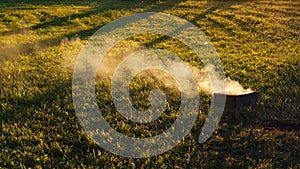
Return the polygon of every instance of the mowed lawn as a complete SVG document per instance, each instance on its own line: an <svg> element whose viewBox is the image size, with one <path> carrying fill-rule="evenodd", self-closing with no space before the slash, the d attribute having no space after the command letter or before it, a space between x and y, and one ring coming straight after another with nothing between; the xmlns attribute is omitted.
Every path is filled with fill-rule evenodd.
<svg viewBox="0 0 300 169"><path fill-rule="evenodd" d="M244 0L211 1L179 0L144 1L136 0L111 0L93 1L89 0L41 1L10 2L0 0L0 118L1 122L0 133L0 168L300 168L300 141L299 137L300 99L300 1L288 0ZM222 61L226 76L241 83L245 88L249 87L259 92L258 107L242 110L240 120L233 119L230 114L224 115L216 131L208 141L202 144L198 144L198 136L206 116L210 98L204 97L200 107L199 116L191 132L174 148L160 155L139 159L117 156L101 148L88 137L82 128L75 114L72 99L72 76L75 60L83 46L91 35L104 25L121 17L136 13L154 11L167 13L186 19L196 25L203 31L214 45ZM156 48L167 49L176 53L185 61L199 68L202 62L176 40L160 38L154 35L138 35L128 40ZM130 124L124 119L120 118L111 106L105 116L115 129L128 135L148 135L155 134L166 128L153 125L146 126L137 124ZM96 84L99 106L112 105L107 93L106 85L102 81ZM168 122L168 116L161 121ZM174 116L170 116L170 121L174 120Z"/></svg>

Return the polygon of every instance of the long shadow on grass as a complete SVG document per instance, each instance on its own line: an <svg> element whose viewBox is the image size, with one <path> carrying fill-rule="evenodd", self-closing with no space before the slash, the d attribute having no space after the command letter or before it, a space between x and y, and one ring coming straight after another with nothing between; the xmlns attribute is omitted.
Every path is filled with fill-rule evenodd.
<svg viewBox="0 0 300 169"><path fill-rule="evenodd" d="M104 25L99 25L91 29L77 32L59 37L56 37L48 39L39 40L34 42L28 43L21 43L14 46L0 48L0 61L15 60L20 55L27 55L33 52L39 51L45 48L53 46L59 45L61 41L64 37L70 38L75 35L79 35L81 39L82 38L87 38ZM17 34L27 34L30 30L45 29L49 27L56 26L62 26L68 21L73 19L87 17L98 14L103 13L106 11L110 10L110 5L114 6L111 1L106 1L99 3L99 5L93 9L79 14L74 14L63 17L57 18L51 21L47 22L40 23L28 28L29 27L18 29L12 30L10 31L0 32L0 36L9 36ZM127 7L128 10L135 8L133 5L128 5L133 7L131 8ZM122 6L117 6L119 7L115 9L122 9Z"/></svg>
<svg viewBox="0 0 300 169"><path fill-rule="evenodd" d="M64 17L57 18L53 20L48 22L44 22L33 26L29 28L25 28L14 30L2 32L0 34L1 36L5 36L14 34L22 32L29 29L35 30L43 28L45 28L53 26L64 26L62 25L70 20L78 18L88 17L92 15L96 15L111 10L118 10L122 9L131 10L138 7L143 7L148 6L146 5L151 5L151 8L149 10L143 11L145 12L155 10L155 8L160 4L155 3L152 5L150 4L152 3L145 3L145 5L143 5L137 6L138 3L130 1L120 1L118 5L114 5L116 4L116 2L108 1L103 1L105 2L101 2L98 6L91 10L82 13L69 15ZM181 1L169 1L168 0L167 5L171 7L180 2ZM101 27L103 25L99 25L99 26L87 31L88 32L92 31L97 28ZM81 35L79 31L77 34ZM119 4L124 4L123 6Z"/></svg>
<svg viewBox="0 0 300 169"><path fill-rule="evenodd" d="M9 31L2 32L1 31L0 36L7 36L15 34L21 33L29 29L32 30L43 29L54 26L63 26L63 24L73 19L87 17L101 13L106 11L110 9L106 7L108 6L108 4L112 2L110 2L108 3L101 4L93 9L86 12L81 13L77 14L74 14L62 17L57 18L51 21L41 23L30 27L13 30ZM102 7L103 6L105 7Z"/></svg>
<svg viewBox="0 0 300 169"><path fill-rule="evenodd" d="M25 34L30 30L45 29L49 27L56 26L62 26L70 20L78 18L89 17L92 15L96 15L111 10L112 8L117 9L124 9L131 10L137 7L141 7L146 6L151 4L146 3L145 5L135 6L136 2L128 1L123 1L119 2L125 6L120 5L116 5L111 1L103 1L98 6L91 10L78 14L74 14L63 17L57 18L51 21L47 22L40 23L28 28L28 27L4 32L0 32L0 36L8 36L18 34ZM0 57L1 55L0 61L12 60L21 54L27 55L35 51L39 51L45 48L53 46L59 45L61 41L64 37L70 38L76 35L78 35L81 39L85 39L89 37L95 33L99 29L104 25L102 24L87 30L80 31L73 33L63 35L65 36L51 38L49 39L41 40L31 43L27 43L21 44L11 47L7 47L0 49L1 52ZM167 5L171 7L175 5L181 1L167 1ZM143 12L151 11L155 11L155 8L159 5L155 2L151 7L151 8Z"/></svg>
<svg viewBox="0 0 300 169"><path fill-rule="evenodd" d="M193 19L189 20L192 23L196 25L197 25L197 21L204 19L208 16L206 15L213 14L216 10L221 9L227 9L231 7L232 5L241 4L245 3L245 1L232 2L228 3L228 1L224 1L220 0L220 1L209 2L208 5L210 7L200 14L195 16ZM234 34L232 30L227 28L225 24L218 22L210 18L207 19L215 25L213 26L217 26L223 29L227 32L232 36L234 36ZM147 46L151 46L158 42L161 42L169 39L170 38L166 36L162 36L158 38L157 38L152 41L149 42L143 45ZM185 25L175 31L177 31L180 29L184 29L186 25ZM190 14L187 14L182 16L183 18ZM171 32L170 34L172 34ZM201 27L200 28L201 30Z"/></svg>
<svg viewBox="0 0 300 169"><path fill-rule="evenodd" d="M65 35L68 37L71 37L77 35L81 36L80 37L80 38L85 39L91 36L92 35L104 25L99 25L95 27L87 30L80 31L73 33ZM167 9L162 8L158 8L159 4L155 3L156 4L152 5L150 9L143 11L144 12L162 12ZM164 5L171 7L169 8L171 8L180 2L185 1L185 0L180 1L176 0L174 1L170 0L168 1ZM120 27L114 27L115 29L119 28L123 28L121 26L123 25L120 25ZM129 20L128 23L133 21L131 20Z"/></svg>

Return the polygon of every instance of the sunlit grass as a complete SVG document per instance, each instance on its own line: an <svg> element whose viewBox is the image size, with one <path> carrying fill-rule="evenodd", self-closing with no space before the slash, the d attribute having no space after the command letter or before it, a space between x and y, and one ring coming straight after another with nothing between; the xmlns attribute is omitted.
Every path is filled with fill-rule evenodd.
<svg viewBox="0 0 300 169"><path fill-rule="evenodd" d="M299 11L300 3L295 1L189 1L144 1L105 1L101 2L81 1L56 2L0 3L0 20L0 117L1 121L0 134L0 167L7 168L96 168L241 168L299 168L299 135L300 57L299 26L300 20ZM204 96L198 119L192 130L177 147L161 155L143 159L128 159L114 155L100 148L87 137L76 118L72 100L71 84L74 62L85 42L100 27L120 17L143 11L160 11L183 17L195 24L209 36L222 60L226 76L238 81L245 87L250 87L260 92L258 109L246 110L239 121L224 117L217 131L205 144L198 144L197 140L209 105L209 98ZM106 110L106 119L111 122L114 128L131 136L135 135L146 137L160 132L169 124L156 123L163 126L145 126L129 123L109 105ZM175 53L194 66L201 67L201 62L194 57L193 53L185 50L183 45L178 48L178 42L171 39L164 39L155 43L150 43L151 47L166 49ZM112 104L107 92L107 81L96 83L99 105ZM144 44L153 40L155 36L145 35L129 39ZM176 118L176 113L169 113L170 117L164 116L163 121ZM276 124L265 124L266 120L276 120ZM133 88L140 87L138 82L132 84Z"/></svg>

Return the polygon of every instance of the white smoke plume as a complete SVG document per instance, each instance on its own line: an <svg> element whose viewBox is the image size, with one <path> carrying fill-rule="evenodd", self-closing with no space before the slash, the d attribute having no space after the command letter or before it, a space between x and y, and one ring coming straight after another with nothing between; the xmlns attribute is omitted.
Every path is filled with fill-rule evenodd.
<svg viewBox="0 0 300 169"><path fill-rule="evenodd" d="M215 70L215 69L214 65L210 65L206 66L206 69L200 69L191 66L192 71L194 75L197 80L198 89L200 92L208 95L212 95L213 93L211 86L211 83L210 78L208 72L211 72L212 76L216 76L215 77L218 81L222 82L222 80L218 73ZM230 95L238 95L245 94L253 92L253 90L249 88L247 89L244 88L240 83L229 78L226 78L225 81L225 94Z"/></svg>
<svg viewBox="0 0 300 169"><path fill-rule="evenodd" d="M111 79L119 64L131 54L137 51L146 48L136 43L131 42L129 43L124 43L118 44L111 49L106 55L102 61L98 68L97 79L103 79L107 78ZM189 68L195 79L199 93L207 95L211 95L213 94L211 82L212 75L217 82L224 83L224 82L219 75L215 69L214 65L207 65L205 69L200 69L196 67L187 64ZM172 77L168 77L170 74L160 73L157 71L146 71L139 77L150 76L143 79L148 79L150 77L154 79L158 82L162 83L169 88L174 88L178 86ZM225 78L225 94L230 95L238 95L245 94L253 92L251 88L245 89L240 83L229 78ZM78 39L72 42L73 46L72 51L65 50L65 55L73 56L79 53L79 50L74 51L74 43L76 48L81 50L83 46ZM179 67L175 70L177 74L182 74L179 76L184 77L187 72ZM141 64L140 63L139 59L135 60L131 60L130 66L131 65ZM187 88L191 85L188 79L185 84ZM69 65L73 62L69 60L69 61L65 63L69 67L74 67ZM124 72L125 77L128 72ZM218 87L218 83L214 85ZM70 57L75 59L77 57ZM208 73L208 72L210 72L210 77Z"/></svg>

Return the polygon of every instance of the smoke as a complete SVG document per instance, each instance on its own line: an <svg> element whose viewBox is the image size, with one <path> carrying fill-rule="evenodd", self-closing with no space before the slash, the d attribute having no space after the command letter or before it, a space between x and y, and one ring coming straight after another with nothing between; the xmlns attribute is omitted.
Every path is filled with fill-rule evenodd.
<svg viewBox="0 0 300 169"><path fill-rule="evenodd" d="M30 39L30 36L33 36L28 32L30 31L28 28L24 29L26 28L22 29L14 30L10 31L2 32L1 31L0 36L6 37L0 40L0 61L14 61L18 59L18 55L19 56L23 54L28 54L35 50L37 47L37 45L32 43L27 39ZM22 38L22 41L18 40ZM10 39L8 40L5 39Z"/></svg>
<svg viewBox="0 0 300 169"><path fill-rule="evenodd" d="M79 37L76 35L70 39L63 37L56 37L45 39L37 39L38 36L31 32L30 28L25 28L21 29L0 33L1 36L7 36L12 37L9 39L17 39L23 38L22 42L17 40L9 41L9 43L5 41L0 41L0 61L15 60L21 55L25 55L53 46L59 45L63 50L63 59L62 66L69 70L73 71L77 56L83 48L83 45ZM103 59L98 69L97 79L107 78L107 77L111 79L119 64L121 64L127 56L137 51L145 49L146 48L135 42L123 41L112 48ZM213 93L211 86L211 75L219 82L224 83L212 64L205 67L207 69L201 69L187 64L193 75L196 81L198 90L201 94L212 95ZM225 94L230 95L238 95L253 92L253 89L245 89L240 83L229 78L225 78ZM160 73L156 71L149 71L142 76L148 76L158 82L162 82L169 88L178 87L173 78L167 77L171 74ZM185 78L189 72L177 65L176 74L180 77ZM140 64L139 58L131 61L130 65L132 66ZM186 79L185 87L190 87L192 79ZM210 77L208 73L208 72L210 72Z"/></svg>
<svg viewBox="0 0 300 169"><path fill-rule="evenodd" d="M212 77L216 83L225 83L225 90L218 89L215 91L225 91L225 94L230 95L238 95L245 94L253 92L251 88L245 89L240 83L229 78L226 78L224 82L216 70L214 65L207 65L204 70L186 63L186 65L190 71L190 72L187 71L182 65L167 61L169 60L166 54L162 58L165 65L172 64L175 70L171 70L176 73L176 77L186 80L183 88L187 88L192 87L192 80L196 81L198 91L202 94L207 95L212 95L213 93L211 82ZM145 47L138 45L140 44L129 42L120 44L116 45L105 57L99 67L98 72L98 77L103 78L107 77L111 79L113 75L117 70L119 65L123 63L126 58L133 53L145 49ZM156 83L164 83L164 86L171 89L172 88L178 87L173 77L167 77L172 75L157 71L144 71L144 73L139 75L140 78L147 79L151 79ZM140 64L146 64L157 65L162 63L158 60L151 60L151 64L145 60L141 54L137 57L132 57L135 59L126 60L126 66L129 68L123 70L124 72L123 76L128 76L129 72L133 71L134 67L139 67ZM189 73L193 75L194 79L187 78ZM223 85L213 84L217 87ZM152 77L150 78L145 78L145 76ZM207 73L210 72L210 74Z"/></svg>
<svg viewBox="0 0 300 169"><path fill-rule="evenodd" d="M62 50L62 59L61 63L62 67L68 71L68 72L73 73L76 61L77 58L84 46L79 36L77 35L76 35L69 39L66 37L61 38L60 45L60 50Z"/></svg>
<svg viewBox="0 0 300 169"><path fill-rule="evenodd" d="M31 32L30 28L23 28L25 29L2 33L2 36L20 37L24 37L27 41L21 43L18 41L15 43L6 44L5 42L0 43L0 61L13 60L17 60L19 56L42 50L49 47L58 45L63 51L63 59L62 63L63 67L72 72L78 55L83 48L84 45L79 37L75 35L75 36L69 39L64 37L56 37L42 40L40 39L35 39L36 35ZM100 79L107 78L111 79L118 66L132 53L145 49L146 48L136 42L122 41L113 47L106 55L99 66L97 76ZM212 95L213 93L211 86L211 75L218 82L224 83L213 65L207 65L203 70L187 64L195 79L185 79L186 81L184 88L192 87L191 81L196 80L198 90L201 94ZM225 83L225 94L230 95L238 95L253 92L253 89L245 89L240 83L229 78L226 78ZM148 76L158 82L163 82L165 87L172 88L178 87L173 78L167 77L171 74L159 73L156 71L149 71L143 75L143 77ZM176 66L176 73L178 77L183 78L188 77L188 72L180 66ZM138 57L127 63L132 66L136 66L142 62ZM165 63L168 64L167 58ZM214 85L218 87L218 83ZM208 72L210 72L210 77L208 73Z"/></svg>
<svg viewBox="0 0 300 169"><path fill-rule="evenodd" d="M18 60L20 55L28 55L34 52L38 52L53 46L56 46L60 44L62 38L60 37L52 37L39 35L33 32L30 28L31 27L27 27L19 29L3 32L0 33L0 36L6 37L1 39L0 44L0 62L3 61L16 61Z"/></svg>
<svg viewBox="0 0 300 169"><path fill-rule="evenodd" d="M253 90L249 88L247 89L244 88L240 83L229 78L226 78L225 81L221 79L220 75L217 72L214 65L208 65L207 64L206 69L201 69L201 70L195 67L189 67L191 68L193 73L197 80L197 83L199 92L208 95L212 95L213 93L211 86L211 83L210 78L208 72L211 72L211 76L213 76L220 82L225 82L225 88L224 90L226 95L238 95L245 94L253 92Z"/></svg>

